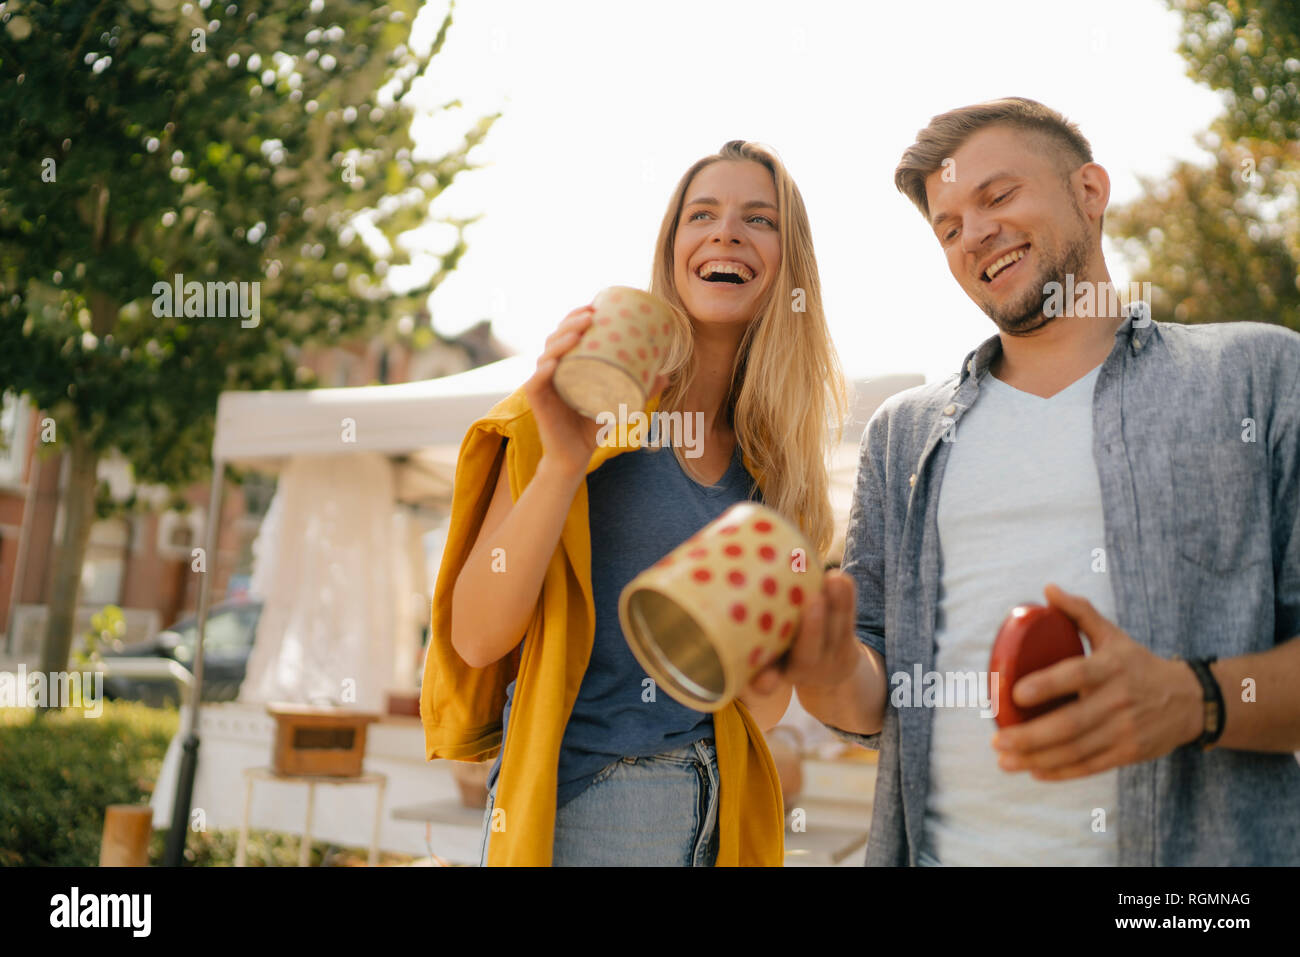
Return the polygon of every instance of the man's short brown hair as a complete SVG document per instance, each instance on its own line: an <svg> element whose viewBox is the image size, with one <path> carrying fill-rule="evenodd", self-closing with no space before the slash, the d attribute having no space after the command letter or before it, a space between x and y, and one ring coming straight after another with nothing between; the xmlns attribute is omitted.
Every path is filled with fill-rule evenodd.
<svg viewBox="0 0 1300 957"><path fill-rule="evenodd" d="M1091 147L1076 125L1059 113L1036 101L1018 97L1010 97L956 109L933 117L927 127L919 132L915 143L905 151L895 172L895 183L898 190L908 196L928 220L930 215L925 183L928 177L942 168L945 160L950 157L977 131L995 125L1005 125L1039 134L1059 158L1063 175L1067 176L1081 165L1093 162Z"/></svg>

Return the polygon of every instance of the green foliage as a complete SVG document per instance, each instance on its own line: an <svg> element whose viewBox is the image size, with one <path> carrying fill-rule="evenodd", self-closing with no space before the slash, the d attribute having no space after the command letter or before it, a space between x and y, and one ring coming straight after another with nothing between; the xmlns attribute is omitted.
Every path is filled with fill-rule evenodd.
<svg viewBox="0 0 1300 957"><path fill-rule="evenodd" d="M293 867L299 865L300 836L281 832L250 829L247 838L245 865L251 867L266 866ZM189 833L184 856L186 866L235 866L238 842L238 831L233 829ZM309 854L309 866L358 866L366 864L368 849L344 848L330 842L313 840ZM151 841L150 858L151 865L160 866L163 861L166 834L156 831ZM411 855L379 852L380 866L411 863Z"/></svg>
<svg viewBox="0 0 1300 957"><path fill-rule="evenodd" d="M1201 141L1211 158L1210 165L1181 162L1166 177L1143 180L1144 196L1107 215L1107 229L1136 265L1135 280L1152 282L1155 313L1184 322L1244 320L1274 322L1300 331L1300 105L1300 7L1291 0L1260 0L1250 4L1233 0L1169 0L1183 18L1180 51L1189 63L1189 75L1222 92L1226 110Z"/></svg>
<svg viewBox="0 0 1300 957"><path fill-rule="evenodd" d="M1242 320L1275 322L1300 332L1300 286L1297 282L1300 236L1294 217L1294 189L1298 168L1286 163L1278 148L1265 152L1264 145L1256 142L1254 155L1240 143L1228 143L1214 151L1214 165L1207 167L1182 161L1164 178L1143 180L1145 196L1107 215L1107 229L1136 267L1134 279L1153 282L1153 308L1158 316L1191 323ZM1256 172L1247 180L1242 174L1253 167Z"/></svg>
<svg viewBox="0 0 1300 957"><path fill-rule="evenodd" d="M98 454L116 447L130 460L139 481L182 487L206 474L217 394L225 388L288 388L311 383L294 367L299 345L380 334L403 314L415 312L463 252L463 221L452 221L457 240L429 282L397 296L381 282L390 267L408 261L395 237L427 220L429 205L469 164L468 153L486 134L495 116L471 121L460 145L444 155L417 159L411 150L409 92L444 42L452 19L449 11L430 49L417 53L407 45L419 0L283 0L231 3L137 0L108 4L92 0L9 0L0 32L0 297L0 384L27 393L56 419L60 443L73 431L84 435ZM246 328L238 317L156 316L154 286L179 274L188 282L260 282L258 325ZM389 249L376 253L361 239L371 223Z"/></svg>
<svg viewBox="0 0 1300 957"><path fill-rule="evenodd" d="M105 702L100 718L86 717L81 710L71 709L39 716L32 709L0 709L0 866L94 866L98 864L105 809L111 804L144 804L150 798L168 743L178 727L178 714L133 703Z"/></svg>
<svg viewBox="0 0 1300 957"><path fill-rule="evenodd" d="M1171 0L1170 6L1182 14L1183 22L1179 52L1188 60L1190 76L1225 94L1226 112L1217 125L1219 131L1228 139L1258 139L1281 143L1300 139L1300 5L1293 0L1228 0Z"/></svg>
<svg viewBox="0 0 1300 957"><path fill-rule="evenodd" d="M105 702L100 718L88 718L71 709L38 717L32 709L0 708L0 866L98 866L105 810L109 804L146 804L153 791L169 741L179 729L179 712L128 702ZM250 829L245 859L249 866L297 866L300 845L298 835ZM185 853L186 866L233 866L239 831L229 829L188 834ZM366 849L344 848L326 841L313 841L310 859L313 866L343 866L366 863ZM154 829L150 844L150 864L162 865L167 830ZM380 853L381 864L410 863L409 855Z"/></svg>
<svg viewBox="0 0 1300 957"><path fill-rule="evenodd" d="M110 604L93 614L90 619L90 627L83 633L84 649L76 653L73 658L75 667L79 669L86 669L102 662L102 650L120 648L126 632L126 621L123 611L119 606Z"/></svg>

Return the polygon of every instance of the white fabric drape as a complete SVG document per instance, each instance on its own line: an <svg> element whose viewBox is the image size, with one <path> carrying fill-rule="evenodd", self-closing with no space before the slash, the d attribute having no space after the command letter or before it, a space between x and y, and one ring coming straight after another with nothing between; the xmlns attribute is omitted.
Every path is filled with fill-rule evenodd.
<svg viewBox="0 0 1300 957"><path fill-rule="evenodd" d="M265 601L239 700L245 702L327 703L383 711L385 691L409 685L410 663L396 660L399 644L409 659L411 636L398 637L398 628L413 629L413 616L409 613L411 577L405 523L395 518L393 466L387 458L374 452L342 455L294 457L281 475L275 495L253 547L255 556L250 591Z"/></svg>

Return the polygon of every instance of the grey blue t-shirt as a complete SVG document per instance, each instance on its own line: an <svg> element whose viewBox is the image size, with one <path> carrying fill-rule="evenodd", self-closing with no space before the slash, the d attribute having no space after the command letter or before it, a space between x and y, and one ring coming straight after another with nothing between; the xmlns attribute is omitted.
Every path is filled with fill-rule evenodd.
<svg viewBox="0 0 1300 957"><path fill-rule="evenodd" d="M613 457L587 476L595 625L592 654L566 729L559 757L557 807L566 804L586 788L598 772L620 758L654 755L713 736L712 715L684 707L659 688L648 689L646 674L629 649L618 618L618 600L625 585L735 503L751 499L753 484L737 447L729 467L715 486L703 486L685 473L671 448L635 450ZM508 687L503 716L503 740L513 698L514 681ZM499 755L489 775L489 787L494 787L502 759Z"/></svg>

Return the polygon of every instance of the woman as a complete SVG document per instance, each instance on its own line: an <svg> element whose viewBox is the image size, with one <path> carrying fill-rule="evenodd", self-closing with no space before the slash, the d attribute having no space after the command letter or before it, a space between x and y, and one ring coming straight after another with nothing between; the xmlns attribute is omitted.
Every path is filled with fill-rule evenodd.
<svg viewBox="0 0 1300 957"><path fill-rule="evenodd" d="M552 387L555 368L592 322L590 305L571 312L550 338L529 383L474 426L461 451L451 529L434 603L434 631L422 700L429 756L483 760L505 742L491 774L482 858L497 863L688 865L780 863L783 817L777 779L760 730L777 724L791 697L787 681L747 692L714 716L690 710L655 689L626 646L616 612L623 585L735 502L758 497L797 523L821 551L833 534L824 452L843 407L843 383L826 327L808 220L800 194L779 160L762 146L734 140L688 169L676 188L659 232L650 291L675 309L676 339L655 388L661 412L702 413L703 435L697 458L651 449L596 449L597 424L568 408Z"/></svg>

